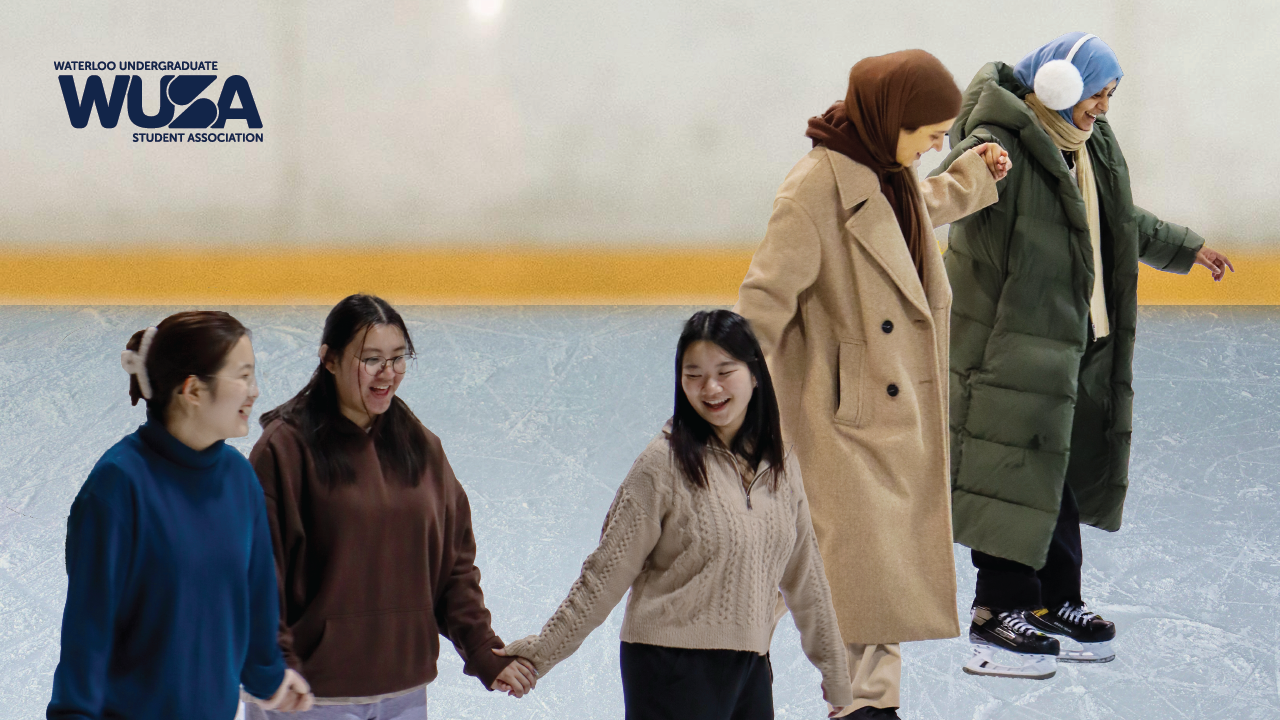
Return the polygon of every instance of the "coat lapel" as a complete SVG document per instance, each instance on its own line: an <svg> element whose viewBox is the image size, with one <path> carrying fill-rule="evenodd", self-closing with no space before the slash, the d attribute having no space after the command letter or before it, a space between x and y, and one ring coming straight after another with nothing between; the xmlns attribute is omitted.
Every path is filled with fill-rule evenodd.
<svg viewBox="0 0 1280 720"><path fill-rule="evenodd" d="M932 317L924 288L917 273L895 214L887 199L880 191L878 179L870 169L837 152L827 150L833 168L842 204L847 210L863 204L845 224L846 232L864 247L889 275L902 294L927 317Z"/></svg>
<svg viewBox="0 0 1280 720"><path fill-rule="evenodd" d="M846 228L854 239L862 244L871 256L875 258L891 277L901 293L925 315L931 317L925 292L907 247L896 216L884 195L878 192L864 203L866 204L846 222Z"/></svg>

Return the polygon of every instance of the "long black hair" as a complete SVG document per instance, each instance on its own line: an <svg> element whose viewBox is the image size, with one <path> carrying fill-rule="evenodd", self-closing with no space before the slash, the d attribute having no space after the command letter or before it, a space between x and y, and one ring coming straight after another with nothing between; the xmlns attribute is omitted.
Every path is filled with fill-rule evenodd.
<svg viewBox="0 0 1280 720"><path fill-rule="evenodd" d="M736 360L746 364L757 384L748 405L743 423L728 449L731 453L744 457L754 469L765 459L771 467L771 489L776 490L779 479L784 473L784 449L778 405L772 381L759 344L746 319L731 310L698 311L687 321L678 342L675 363L675 406L670 437L671 451L688 481L696 487L706 488L708 483L704 459L708 443L719 442L712 425L699 415L684 393L681 381L683 360L687 348L696 341L710 341Z"/></svg>
<svg viewBox="0 0 1280 720"><path fill-rule="evenodd" d="M312 454L319 480L330 487L356 483L356 477L349 458L353 439L360 438L339 410L339 398L334 375L324 366L327 360L345 357L353 342L360 349L369 330L377 324L399 328L404 337L407 355L414 355L414 346L401 315L383 299L368 294L355 294L343 299L331 310L326 319L320 342L329 349L305 387L289 401L262 415L260 422L264 427L279 417L298 426ZM378 420L373 438L384 476L392 477L407 486L417 487L429 462L427 438L422 425L403 400L395 396L389 408Z"/></svg>

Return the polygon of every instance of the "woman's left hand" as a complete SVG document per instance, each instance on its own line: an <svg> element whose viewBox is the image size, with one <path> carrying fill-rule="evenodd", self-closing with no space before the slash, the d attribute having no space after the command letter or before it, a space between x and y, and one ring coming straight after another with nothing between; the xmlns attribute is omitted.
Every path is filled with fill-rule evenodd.
<svg viewBox="0 0 1280 720"><path fill-rule="evenodd" d="M1207 268L1211 271L1214 281L1220 281L1224 275L1227 268L1234 272L1234 268L1226 256L1205 246L1204 246L1197 252L1195 263L1203 266Z"/></svg>
<svg viewBox="0 0 1280 720"><path fill-rule="evenodd" d="M987 165L989 170L996 181L1003 179L1008 173L1012 166L1011 162L1008 157L1008 152L997 143L985 143L975 147L972 151L982 156Z"/></svg>

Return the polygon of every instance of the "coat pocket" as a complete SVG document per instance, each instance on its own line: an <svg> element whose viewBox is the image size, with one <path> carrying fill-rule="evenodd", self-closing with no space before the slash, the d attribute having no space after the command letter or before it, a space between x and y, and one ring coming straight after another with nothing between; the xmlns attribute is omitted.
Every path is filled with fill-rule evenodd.
<svg viewBox="0 0 1280 720"><path fill-rule="evenodd" d="M862 395L861 390L865 353L865 343L861 341L841 340L839 347L838 366L836 379L837 389L837 406L834 420L838 423L857 426L862 420L861 403Z"/></svg>

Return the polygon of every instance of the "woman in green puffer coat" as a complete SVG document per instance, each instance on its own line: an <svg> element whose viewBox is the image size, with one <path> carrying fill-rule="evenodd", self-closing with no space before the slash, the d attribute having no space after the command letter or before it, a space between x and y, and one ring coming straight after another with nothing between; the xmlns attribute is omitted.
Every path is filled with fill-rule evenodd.
<svg viewBox="0 0 1280 720"><path fill-rule="evenodd" d="M1008 150L1013 170L998 185L999 203L952 224L945 264L953 291L950 379L951 465L955 540L971 548L978 575L970 637L977 651L965 670L975 673L1048 678L1061 660L1110 661L1114 625L1085 609L1080 592L1080 522L1111 531L1119 529L1126 488L1132 424L1132 363L1137 312L1138 260L1161 270L1186 274L1195 263L1208 267L1218 281L1230 264L1188 228L1165 222L1133 204L1127 166L1105 112L1123 74L1112 50L1095 36L1072 32L1033 52L1013 67L999 62L987 64L973 79L949 136L954 149L942 168L974 145L995 141Z"/></svg>

